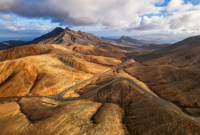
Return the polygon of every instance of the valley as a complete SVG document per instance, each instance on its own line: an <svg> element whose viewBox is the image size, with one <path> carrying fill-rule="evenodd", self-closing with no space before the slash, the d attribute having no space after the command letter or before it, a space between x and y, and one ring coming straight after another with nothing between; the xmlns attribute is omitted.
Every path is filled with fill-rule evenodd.
<svg viewBox="0 0 200 135"><path fill-rule="evenodd" d="M200 106L199 78L200 74L199 63L200 59L199 54L199 46L200 40L199 36L189 38L174 44L157 44L144 42L125 36L113 42L82 31L75 31L68 28L64 29L56 27L53 31L24 44L23 45L6 49L0 51L0 130L2 135L13 134L17 135L34 134L34 135L47 134L80 135L78 134L93 135L124 135L153 134L157 135L166 134L179 134L184 135L200 133Z"/></svg>

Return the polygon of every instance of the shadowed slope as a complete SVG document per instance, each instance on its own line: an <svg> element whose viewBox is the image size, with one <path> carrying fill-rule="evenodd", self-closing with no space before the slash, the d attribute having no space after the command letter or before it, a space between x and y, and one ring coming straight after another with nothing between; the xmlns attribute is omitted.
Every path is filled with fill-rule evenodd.
<svg viewBox="0 0 200 135"><path fill-rule="evenodd" d="M162 49L153 53L152 53L145 55L138 56L136 59L146 65L165 65L169 64L175 66L183 68L194 68L199 69L200 67L200 36L194 36L196 37L191 37L186 39L182 41L169 46Z"/></svg>
<svg viewBox="0 0 200 135"><path fill-rule="evenodd" d="M157 135L164 134L181 134L185 135L190 134L196 134L200 133L199 126L200 128L200 123L192 118L177 112L168 106L158 100L153 98L141 91L125 80L120 80L103 88L99 91L83 99L88 99L104 103L113 103L117 104L123 108L125 112L125 117L124 122L128 128L130 133L135 135L142 134L153 134ZM144 83L140 82L132 77L125 76L135 81L134 82L138 85L145 89L151 93L145 85ZM179 109L174 105L170 103L174 108ZM103 84L97 83L101 86Z"/></svg>
<svg viewBox="0 0 200 135"><path fill-rule="evenodd" d="M149 87L152 90L161 97L176 104L178 106L185 112L190 115L196 116L200 116L200 97L199 99L200 93L199 89L200 87L199 79L200 77L200 72L199 70L195 70L189 69L191 70L185 69L181 69L171 66L132 66L134 67L127 68L126 71L131 75L135 77L141 81L146 83Z"/></svg>
<svg viewBox="0 0 200 135"><path fill-rule="evenodd" d="M56 28L52 31L44 35L42 35L42 36L37 38L32 41L25 43L28 44L37 44L41 42L42 43L46 44L50 41L54 39L54 37L55 37L61 34L61 33L65 30L59 27L58 27Z"/></svg>

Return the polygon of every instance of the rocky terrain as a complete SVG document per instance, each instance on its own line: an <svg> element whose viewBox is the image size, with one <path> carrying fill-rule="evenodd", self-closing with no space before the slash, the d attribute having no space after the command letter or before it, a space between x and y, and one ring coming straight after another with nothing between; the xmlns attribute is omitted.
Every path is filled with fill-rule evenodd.
<svg viewBox="0 0 200 135"><path fill-rule="evenodd" d="M56 135L60 134L67 135L143 135L169 135L173 134L190 135L196 135L200 134L200 112L199 73L198 59L199 37L193 37L183 41L154 52L132 46L128 46L107 41L90 34L80 31L76 32L67 28L65 29L57 28L51 32L28 43L29 45L20 46L0 51L0 133L3 135L11 134L16 135L50 135L48 134Z"/></svg>

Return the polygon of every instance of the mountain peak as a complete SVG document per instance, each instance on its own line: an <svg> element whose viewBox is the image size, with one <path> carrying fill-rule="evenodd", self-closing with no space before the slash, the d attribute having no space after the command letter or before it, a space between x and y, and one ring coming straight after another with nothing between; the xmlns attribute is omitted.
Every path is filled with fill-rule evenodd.
<svg viewBox="0 0 200 135"><path fill-rule="evenodd" d="M123 35L120 39L125 39L127 37Z"/></svg>
<svg viewBox="0 0 200 135"><path fill-rule="evenodd" d="M50 32L53 33L59 33L64 31L64 29L60 27L56 27L53 31Z"/></svg>
<svg viewBox="0 0 200 135"><path fill-rule="evenodd" d="M65 29L66 31L71 30L70 28L66 27Z"/></svg>
<svg viewBox="0 0 200 135"><path fill-rule="evenodd" d="M132 45L130 44L134 45L138 44L136 45L141 45L145 44L145 43L136 39L132 38L128 36L124 36L123 34L123 36L115 41L118 43L125 44Z"/></svg>
<svg viewBox="0 0 200 135"><path fill-rule="evenodd" d="M49 43L58 44L64 43L67 44L74 43L84 45L92 44L95 45L99 44L101 42L106 42L102 39L101 38L89 33L83 32L80 29L78 32L70 29L71 28L66 27L65 29L58 27L56 27L53 31L46 34L35 39L34 40L27 43L25 44L36 44L41 43L45 44Z"/></svg>
<svg viewBox="0 0 200 135"><path fill-rule="evenodd" d="M87 33L85 33L80 30L77 32L79 35L83 35L84 34L85 35Z"/></svg>

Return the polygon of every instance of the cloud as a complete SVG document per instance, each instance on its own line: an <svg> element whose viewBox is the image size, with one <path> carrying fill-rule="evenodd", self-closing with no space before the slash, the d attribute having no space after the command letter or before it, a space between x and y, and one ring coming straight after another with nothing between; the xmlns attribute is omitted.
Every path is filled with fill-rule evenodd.
<svg viewBox="0 0 200 135"><path fill-rule="evenodd" d="M13 21L18 17L16 15L4 14L0 13L0 19L6 21Z"/></svg>
<svg viewBox="0 0 200 135"><path fill-rule="evenodd" d="M24 33L46 33L50 31L51 29L52 31L52 28L38 25L30 23L17 23L13 22L9 23L5 22L0 22L0 27L1 25L0 30L2 32L7 32L5 33L9 32Z"/></svg>
<svg viewBox="0 0 200 135"><path fill-rule="evenodd" d="M141 1L135 0L125 0L127 1L119 0L80 0L16 0L0 0L0 12L13 12L19 15L29 17L37 17L50 18L54 22L58 22L62 25L79 26L96 25L101 24L105 26L115 27L119 27L123 25L127 26L134 22L134 17L143 15L148 14L156 14L160 12L164 8L160 7L156 7L155 4L162 3L164 0L139 0Z"/></svg>
<svg viewBox="0 0 200 135"><path fill-rule="evenodd" d="M183 0L172 0L165 6L161 7L155 6L161 4L165 1L163 0L0 0L0 12L5 13L14 13L20 16L31 18L40 18L49 19L53 22L57 22L61 25L67 25L72 27L81 26L97 26L101 25L102 29L122 30L131 31L142 31L148 33L182 33L186 32L191 33L200 32L200 27L199 23L200 17L200 5L194 5L190 2L187 2ZM9 28L9 30L13 30L22 31L23 27L30 30L29 25L35 25L33 24L19 25L15 23L11 26L5 28ZM39 30L48 29L47 27L37 26L33 26L34 30ZM0 15L4 20L12 20L12 17Z"/></svg>
<svg viewBox="0 0 200 135"><path fill-rule="evenodd" d="M174 12L166 15L165 17L161 16L154 16L150 17L144 16L141 21L138 27L127 29L130 30L144 30L149 31L153 30L157 32L170 33L185 33L183 32L193 33L200 32L200 26L199 22L200 18L200 10L196 10L198 11L192 11L178 12Z"/></svg>
<svg viewBox="0 0 200 135"><path fill-rule="evenodd" d="M138 30L143 31L149 33L195 33L200 33L200 26L199 22L200 18L200 4L196 5L191 4L193 3L187 2L187 3L182 0L171 0L165 8L166 8L166 13L161 15L146 16L144 15L141 20L139 24L134 27L131 27L126 30L131 31Z"/></svg>
<svg viewBox="0 0 200 135"><path fill-rule="evenodd" d="M12 7L14 7L16 1L14 0L1 0L0 3L0 10L4 12L9 12L10 11Z"/></svg>
<svg viewBox="0 0 200 135"><path fill-rule="evenodd" d="M187 11L193 8L193 4L190 2L189 2L185 4L184 5L184 0L172 0L168 3L167 10L171 12L172 11Z"/></svg>

